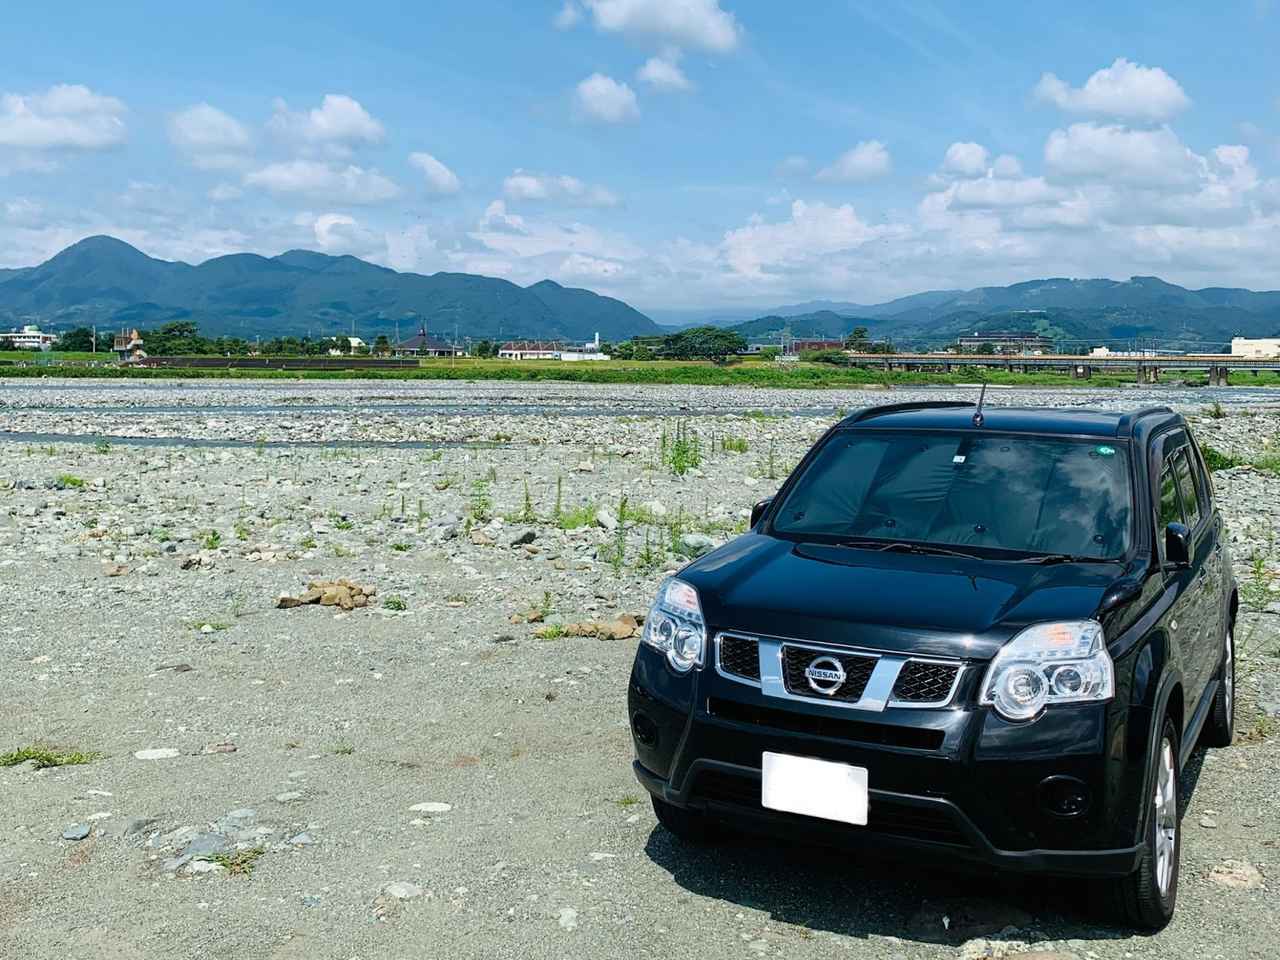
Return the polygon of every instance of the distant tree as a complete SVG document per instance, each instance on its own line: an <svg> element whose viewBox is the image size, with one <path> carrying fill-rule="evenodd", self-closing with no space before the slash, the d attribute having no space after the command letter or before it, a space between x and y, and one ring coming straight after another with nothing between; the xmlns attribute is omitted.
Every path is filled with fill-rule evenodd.
<svg viewBox="0 0 1280 960"><path fill-rule="evenodd" d="M93 350L93 331L87 327L77 327L60 335L56 345L56 349L62 351L88 352Z"/></svg>
<svg viewBox="0 0 1280 960"><path fill-rule="evenodd" d="M723 362L727 358L747 349L746 339L738 332L710 326L703 326L684 330L666 337L662 351L665 356L675 359L709 359Z"/></svg>
<svg viewBox="0 0 1280 960"><path fill-rule="evenodd" d="M825 363L837 366L848 366L852 364L852 359L845 351L836 349L801 351L800 360L811 362Z"/></svg>
<svg viewBox="0 0 1280 960"><path fill-rule="evenodd" d="M390 343L388 337L384 334L380 334L376 337L373 352L378 355L386 355L390 353L391 349Z"/></svg>
<svg viewBox="0 0 1280 960"><path fill-rule="evenodd" d="M472 355L479 358L486 358L496 356L498 351L497 345L492 341L488 339L483 339L472 346Z"/></svg>
<svg viewBox="0 0 1280 960"><path fill-rule="evenodd" d="M630 341L625 341L612 346L608 353L613 359L630 360L635 359L635 354L636 346Z"/></svg>
<svg viewBox="0 0 1280 960"><path fill-rule="evenodd" d="M780 348L771 346L763 348L759 353L759 356L764 360L776 360L780 355Z"/></svg>
<svg viewBox="0 0 1280 960"><path fill-rule="evenodd" d="M994 344L989 342L984 342L977 348L975 352L980 355L993 355L997 352Z"/></svg>
<svg viewBox="0 0 1280 960"><path fill-rule="evenodd" d="M869 352L872 345L869 335L868 329L864 326L859 326L854 328L851 332L845 339L845 348L857 352Z"/></svg>

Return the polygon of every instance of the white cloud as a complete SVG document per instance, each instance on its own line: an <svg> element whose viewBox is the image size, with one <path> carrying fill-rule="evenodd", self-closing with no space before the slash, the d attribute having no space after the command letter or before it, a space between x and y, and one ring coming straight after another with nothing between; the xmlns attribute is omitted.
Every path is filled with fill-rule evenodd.
<svg viewBox="0 0 1280 960"><path fill-rule="evenodd" d="M575 253L568 256L561 263L557 272L563 279L577 279L589 281L607 280L617 278L627 270L623 263Z"/></svg>
<svg viewBox="0 0 1280 960"><path fill-rule="evenodd" d="M316 218L313 225L315 240L321 250L328 251L340 246L345 249L350 240L342 235L348 232L342 228L354 228L357 224L356 220L350 216L338 214L325 214Z"/></svg>
<svg viewBox="0 0 1280 960"><path fill-rule="evenodd" d="M877 140L861 142L838 158L833 164L820 170L816 175L817 180L829 182L855 182L873 179L887 174L891 168L891 158L883 143Z"/></svg>
<svg viewBox="0 0 1280 960"><path fill-rule="evenodd" d="M230 184L223 183L217 185L209 190L207 195L209 199L218 202L224 202L237 199L242 196L243 192L240 188Z"/></svg>
<svg viewBox="0 0 1280 960"><path fill-rule="evenodd" d="M949 172L969 176L978 176L984 173L987 167L989 155L987 149L978 143L970 142L954 142L947 148L943 163L943 169Z"/></svg>
<svg viewBox="0 0 1280 960"><path fill-rule="evenodd" d="M743 30L733 14L720 8L720 0L582 0L591 13L597 28L605 31L655 37L670 43L721 53L729 52L738 45Z"/></svg>
<svg viewBox="0 0 1280 960"><path fill-rule="evenodd" d="M580 9L573 0L566 0L552 22L557 29L564 30L570 29L580 21L582 14Z"/></svg>
<svg viewBox="0 0 1280 960"><path fill-rule="evenodd" d="M246 162L251 143L248 131L239 121L205 102L187 108L169 117L168 132L171 143L195 166L202 169L233 169L241 166Z"/></svg>
<svg viewBox="0 0 1280 960"><path fill-rule="evenodd" d="M43 207L39 202L23 197L18 197L13 199L5 201L3 205L4 221L12 225L25 226L36 226L43 216Z"/></svg>
<svg viewBox="0 0 1280 960"><path fill-rule="evenodd" d="M756 216L748 225L726 232L721 246L724 258L733 272L750 276L760 275L768 268L786 267L804 263L815 257L854 249L884 234L885 228L873 227L860 219L850 204L835 207L820 203L810 204L797 200L792 203L790 220L769 224Z"/></svg>
<svg viewBox="0 0 1280 960"><path fill-rule="evenodd" d="M410 154L409 159L410 164L422 171L430 191L442 195L457 193L461 188L461 182L454 172L431 154L424 152L415 152Z"/></svg>
<svg viewBox="0 0 1280 960"><path fill-rule="evenodd" d="M504 180L503 191L508 199L530 201L554 201L582 206L609 207L618 205L618 197L603 186L586 184L578 178L566 175L548 175L518 169Z"/></svg>
<svg viewBox="0 0 1280 960"><path fill-rule="evenodd" d="M277 194L294 195L354 204L374 204L388 200L398 195L399 189L395 183L377 171L352 165L343 166L308 160L297 160L272 164L245 175L245 186L260 187Z"/></svg>
<svg viewBox="0 0 1280 960"><path fill-rule="evenodd" d="M1157 121L1167 120L1188 107L1190 100L1175 79L1159 67L1146 67L1119 57L1110 67L1099 70L1089 77L1083 87L1073 88L1052 73L1043 74L1033 91L1037 99L1051 103L1068 112L1136 120Z"/></svg>
<svg viewBox="0 0 1280 960"><path fill-rule="evenodd" d="M124 142L126 131L121 115L127 112L124 104L116 98L95 93L84 85L54 85L43 93L26 95L7 93L0 95L0 146L32 151L69 150L100 150Z"/></svg>
<svg viewBox="0 0 1280 960"><path fill-rule="evenodd" d="M621 83L603 74L595 73L577 84L575 92L575 102L580 113L587 118L595 121L614 124L632 121L639 117L639 108L634 91L625 83Z"/></svg>
<svg viewBox="0 0 1280 960"><path fill-rule="evenodd" d="M527 258L556 254L580 253L594 257L617 260L631 260L642 256L642 251L629 241L580 223L560 223L530 219L507 212L504 201L495 200L487 208L478 226L468 235L490 250L511 256Z"/></svg>
<svg viewBox="0 0 1280 960"><path fill-rule="evenodd" d="M1020 160L1015 156L1008 154L1003 154L996 158L992 169L995 176L1005 178L1015 178L1022 176L1022 166Z"/></svg>
<svg viewBox="0 0 1280 960"><path fill-rule="evenodd" d="M693 86L678 64L679 50L672 49L659 56L652 57L637 71L637 79L658 92L682 92L691 90Z"/></svg>
<svg viewBox="0 0 1280 960"><path fill-rule="evenodd" d="M436 263L440 259L438 246L425 225L417 224L402 231L385 233L386 255L386 264L395 270L419 272Z"/></svg>
<svg viewBox="0 0 1280 960"><path fill-rule="evenodd" d="M298 112L291 111L283 100L276 100L274 114L268 122L268 128L283 139L345 151L356 145L380 142L386 134L383 125L369 114L359 102L349 96L338 94L325 94L320 107Z"/></svg>
<svg viewBox="0 0 1280 960"><path fill-rule="evenodd" d="M950 189L951 205L952 209L1016 207L1047 203L1061 198L1065 195L1062 190L1051 186L1041 177L1023 179L985 177L958 181Z"/></svg>
<svg viewBox="0 0 1280 960"><path fill-rule="evenodd" d="M1198 159L1168 128L1132 129L1118 125L1101 125L1088 122L1073 124L1066 130L1053 130L1046 143L1044 153L1046 168L1052 176L1062 179L1093 179L1149 185L1166 185L1192 182L1202 166Z"/></svg>

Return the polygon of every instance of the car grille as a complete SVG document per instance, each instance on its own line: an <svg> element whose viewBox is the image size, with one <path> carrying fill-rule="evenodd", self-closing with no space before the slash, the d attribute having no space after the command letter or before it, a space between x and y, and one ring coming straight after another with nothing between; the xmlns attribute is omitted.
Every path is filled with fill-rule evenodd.
<svg viewBox="0 0 1280 960"><path fill-rule="evenodd" d="M944 702L948 700L959 670L959 665L918 660L911 660L904 664L893 688L892 700L915 704Z"/></svg>
<svg viewBox="0 0 1280 960"><path fill-rule="evenodd" d="M753 639L734 636L723 636L720 640L720 668L724 673L754 681L759 681L760 677L758 650L758 643Z"/></svg>
<svg viewBox="0 0 1280 960"><path fill-rule="evenodd" d="M966 838L958 828L953 818L943 811L892 801L872 798L868 808L868 822L866 827L851 827L799 815L779 814L773 810L770 814L813 824L825 824L838 831L869 832L954 846L968 846ZM694 785L694 795L712 802L746 809L762 810L759 779L718 772L699 775Z"/></svg>
<svg viewBox="0 0 1280 960"><path fill-rule="evenodd" d="M735 722L771 729L871 744L935 751L941 748L945 739L945 732L939 729L878 723L761 707L711 696L708 701L708 710L712 716Z"/></svg>
<svg viewBox="0 0 1280 960"><path fill-rule="evenodd" d="M858 654L846 654L788 645L783 645L782 652L784 682L788 692L796 695L856 703L860 699L877 662L877 658ZM834 693L827 694L814 690L805 674L805 670L819 658L839 661L844 671L846 679Z"/></svg>

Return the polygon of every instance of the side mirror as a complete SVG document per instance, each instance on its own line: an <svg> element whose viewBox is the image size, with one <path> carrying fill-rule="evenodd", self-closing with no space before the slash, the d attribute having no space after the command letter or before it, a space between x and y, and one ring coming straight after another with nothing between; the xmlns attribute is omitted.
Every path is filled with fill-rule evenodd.
<svg viewBox="0 0 1280 960"><path fill-rule="evenodd" d="M754 528L767 511L772 503L774 498L768 498L758 502L752 507L750 517L750 527Z"/></svg>
<svg viewBox="0 0 1280 960"><path fill-rule="evenodd" d="M1166 528L1165 533L1165 560L1167 565L1174 567L1184 567L1189 565L1191 561L1191 536L1189 528L1184 524L1177 522L1170 522Z"/></svg>

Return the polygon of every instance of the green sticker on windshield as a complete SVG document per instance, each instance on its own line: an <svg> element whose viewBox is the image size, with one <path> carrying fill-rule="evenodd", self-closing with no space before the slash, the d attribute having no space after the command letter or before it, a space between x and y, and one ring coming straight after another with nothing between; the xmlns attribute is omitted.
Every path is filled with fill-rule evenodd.
<svg viewBox="0 0 1280 960"><path fill-rule="evenodd" d="M1114 447L1107 445L1101 445L1096 447L1096 453L1102 456L1109 457L1114 455L1116 451Z"/></svg>

